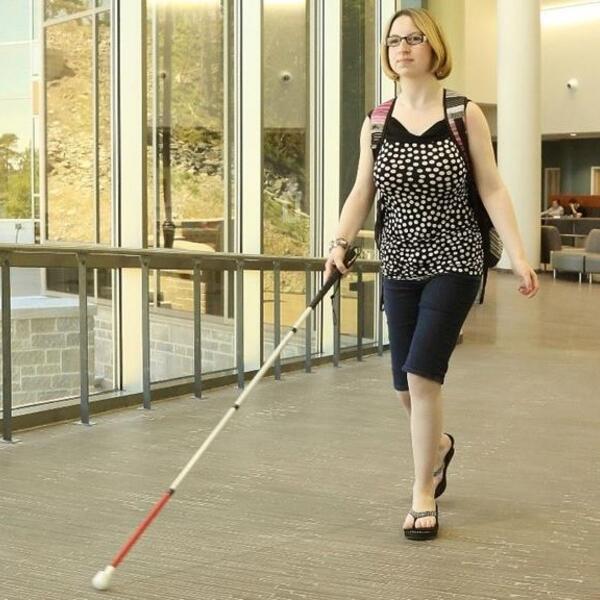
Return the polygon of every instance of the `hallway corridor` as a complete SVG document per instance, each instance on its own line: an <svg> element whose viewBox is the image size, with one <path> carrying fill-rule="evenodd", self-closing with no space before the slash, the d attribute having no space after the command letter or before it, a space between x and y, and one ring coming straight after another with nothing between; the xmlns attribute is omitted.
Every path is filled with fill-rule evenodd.
<svg viewBox="0 0 600 600"><path fill-rule="evenodd" d="M266 378L237 413L116 573L110 592L93 591L89 581L111 558L237 397L236 387L208 391L202 401L188 397L155 403L152 412L130 409L97 416L91 429L69 423L16 434L19 444L0 446L0 600L89 600L100 597L123 600L597 600L600 596L600 470L600 286L541 276L542 291L531 301L516 293L517 280L506 274L492 274L486 305L474 308L465 327L465 342L456 349L445 388L445 429L456 437L456 455L449 471L448 489L439 502L441 535L432 542L416 543L405 540L400 528L410 504L411 458L407 419L390 387L389 354L315 368L313 373L287 372L280 383Z"/></svg>

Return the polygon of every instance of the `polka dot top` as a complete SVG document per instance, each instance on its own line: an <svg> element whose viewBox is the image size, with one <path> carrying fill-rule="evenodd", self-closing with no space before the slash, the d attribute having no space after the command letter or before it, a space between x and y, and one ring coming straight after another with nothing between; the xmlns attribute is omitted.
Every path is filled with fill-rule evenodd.
<svg viewBox="0 0 600 600"><path fill-rule="evenodd" d="M380 195L379 199L383 213L383 227L381 235L380 254L382 274L388 278L418 280L449 272L479 275L483 274L483 251L481 234L468 198L467 183L467 166L453 139L448 123L443 119L420 135L411 134L400 122L390 115L381 146L374 168L374 181Z"/></svg>

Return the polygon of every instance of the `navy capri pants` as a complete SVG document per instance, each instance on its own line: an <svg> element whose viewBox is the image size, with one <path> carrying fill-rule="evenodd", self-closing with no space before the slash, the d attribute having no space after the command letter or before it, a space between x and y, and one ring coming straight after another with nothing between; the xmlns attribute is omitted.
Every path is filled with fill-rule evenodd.
<svg viewBox="0 0 600 600"><path fill-rule="evenodd" d="M383 279L383 302L388 324L394 388L399 391L408 391L407 373L415 374L442 384L448 368L448 363L467 315L477 296L481 282L481 276L458 273L439 274L423 280Z"/></svg>

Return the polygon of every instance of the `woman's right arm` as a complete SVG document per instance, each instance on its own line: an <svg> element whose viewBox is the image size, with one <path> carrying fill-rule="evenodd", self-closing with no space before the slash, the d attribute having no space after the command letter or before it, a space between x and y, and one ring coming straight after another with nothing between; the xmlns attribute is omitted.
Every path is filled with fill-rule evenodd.
<svg viewBox="0 0 600 600"><path fill-rule="evenodd" d="M373 180L373 157L371 147L371 133L370 120L367 116L363 123L360 136L360 154L355 183L343 206L335 233L335 238L343 238L351 244L362 227L371 209L375 193L375 188ZM329 279L334 267L343 275L349 271L344 265L343 260L346 250L338 245L332 249L325 264L325 280Z"/></svg>

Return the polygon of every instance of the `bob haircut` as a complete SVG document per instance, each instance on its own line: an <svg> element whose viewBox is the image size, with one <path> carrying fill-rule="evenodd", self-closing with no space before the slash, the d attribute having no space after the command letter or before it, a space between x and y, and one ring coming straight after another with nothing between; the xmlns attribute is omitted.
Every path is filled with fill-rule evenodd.
<svg viewBox="0 0 600 600"><path fill-rule="evenodd" d="M401 77L390 67L388 48L386 44L386 40L389 36L390 30L395 20L402 16L407 16L411 18L419 30L426 36L434 55L430 71L433 73L438 80L444 79L450 75L452 68L452 61L449 47L445 37L438 23L426 9L409 9L401 9L395 13L386 24L383 37L381 41L380 51L382 67L385 74L391 79L397 81Z"/></svg>

